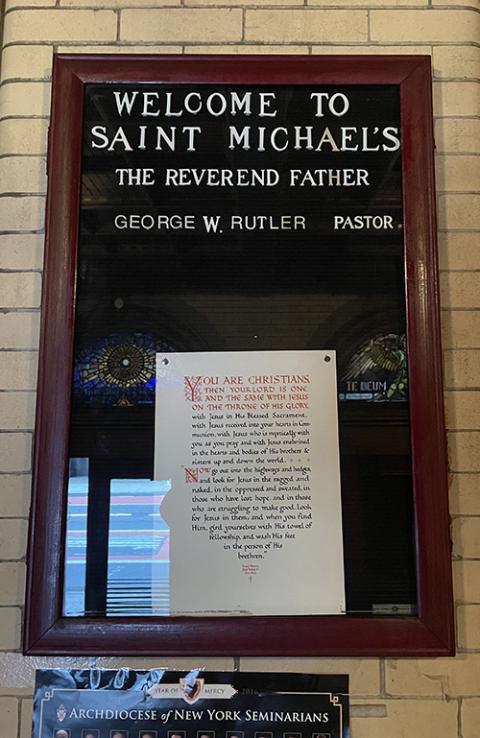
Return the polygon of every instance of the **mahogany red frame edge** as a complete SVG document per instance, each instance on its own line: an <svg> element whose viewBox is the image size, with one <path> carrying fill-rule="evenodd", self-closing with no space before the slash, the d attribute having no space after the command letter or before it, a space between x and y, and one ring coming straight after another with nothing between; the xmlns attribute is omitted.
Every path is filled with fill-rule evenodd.
<svg viewBox="0 0 480 738"><path fill-rule="evenodd" d="M444 423L437 266L430 56L240 56L56 55L54 62L51 118L49 131L46 241L37 406L24 637L24 654L172 655L397 656L447 656L455 653L447 483L447 459ZM88 82L159 82L257 84L396 84L400 85L403 164L408 352L417 557L418 617L367 617L317 616L225 618L62 618L62 599L73 340L75 286L80 196L83 90Z"/></svg>

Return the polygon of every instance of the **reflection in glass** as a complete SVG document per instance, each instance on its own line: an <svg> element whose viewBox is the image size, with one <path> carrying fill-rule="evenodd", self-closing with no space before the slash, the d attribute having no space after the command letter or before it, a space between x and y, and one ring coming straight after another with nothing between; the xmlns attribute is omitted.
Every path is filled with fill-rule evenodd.
<svg viewBox="0 0 480 738"><path fill-rule="evenodd" d="M159 615L169 614L168 588L169 582L169 530L159 511L164 496L170 489L170 483L136 479L137 480L111 480L111 491L108 558L107 601L107 615L126 615L130 614Z"/></svg>
<svg viewBox="0 0 480 738"><path fill-rule="evenodd" d="M85 573L87 532L86 528L88 487L88 458L71 458L70 463L67 505L67 516L65 562L64 599L64 613L68 616L74 616L85 615Z"/></svg>
<svg viewBox="0 0 480 738"><path fill-rule="evenodd" d="M92 147L88 131L107 124L108 135L124 124L127 137L146 121L141 115L119 116L109 84L90 84L85 87L82 189L76 295L74 366L70 445L72 466L69 489L65 595L65 615L168 614L168 529L159 514L159 499L169 490L167 481L153 483L155 352L335 350L337 358L345 570L348 614L375 612L396 615L416 606L414 522L405 346L406 318L401 149L337 151L325 143L321 151L291 148L282 151L229 148L229 115L213 117L203 111L184 122L202 127L201 145L193 152L181 146L160 151ZM341 140L339 126L400 126L399 86L392 85L343 86L352 106L345 116L328 122L334 140ZM279 171L279 186L206 186L166 186L165 171L207 172L209 167L225 171ZM311 122L323 130L325 123L311 117L310 86L256 86L276 95L278 115L261 120L268 139L273 129ZM338 166L362 168L369 172L369 186L315 185L289 186L289 172L337 171ZM155 219L171 215L196 217L197 228L117 228L116 216ZM253 218L302 216L305 229L231 229L232 216ZM350 223L355 216L388 216L395 228L375 230L333 227L335 213ZM152 186L118 186L117 168L155 168L156 180ZM222 215L224 228L213 236L202 227L204 215ZM165 84L155 89L182 95L198 88ZM202 93L227 92L223 85L204 85ZM252 117L238 115L238 126L252 126ZM141 84L124 86L124 90L140 90ZM242 85L227 87L243 93Z"/></svg>
<svg viewBox="0 0 480 738"><path fill-rule="evenodd" d="M381 333L375 335L362 343L353 353L341 378L339 400L362 400L378 402L407 402L408 394L406 336L391 333L387 334Z"/></svg>
<svg viewBox="0 0 480 738"><path fill-rule="evenodd" d="M170 489L169 482L154 482L144 479L111 479L108 505L109 513L108 559L106 575L100 570L101 562L93 562L93 570L88 578L100 587L105 583L106 615L166 615L169 610L169 528L160 515L160 506L164 496ZM87 529L89 491L88 478L88 459L71 459L68 496L64 613L69 616L79 616L90 613L85 603L89 596L85 584L87 580Z"/></svg>
<svg viewBox="0 0 480 738"><path fill-rule="evenodd" d="M80 350L75 362L74 377L74 399L81 403L115 405L153 404L155 384L155 352L172 351L171 347L147 333L118 331L107 336L99 338L91 345Z"/></svg>

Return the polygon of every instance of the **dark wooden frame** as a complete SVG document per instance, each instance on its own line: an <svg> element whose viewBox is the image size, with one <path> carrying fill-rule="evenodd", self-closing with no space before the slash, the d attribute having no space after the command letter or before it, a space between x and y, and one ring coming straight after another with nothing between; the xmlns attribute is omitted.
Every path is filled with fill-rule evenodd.
<svg viewBox="0 0 480 738"><path fill-rule="evenodd" d="M47 228L32 507L29 544L29 568L23 651L28 654L152 654L383 656L442 656L454 654L454 639L447 484L447 459L444 426L437 273L430 58L422 56L277 57L195 56L60 56L55 57L48 160L49 178L46 224ZM66 502L76 264L79 218L83 91L86 83L116 82L166 82L254 84L395 84L400 86L403 163L408 351L419 615L414 617L352 617L322 616L223 618L66 618L61 616Z"/></svg>

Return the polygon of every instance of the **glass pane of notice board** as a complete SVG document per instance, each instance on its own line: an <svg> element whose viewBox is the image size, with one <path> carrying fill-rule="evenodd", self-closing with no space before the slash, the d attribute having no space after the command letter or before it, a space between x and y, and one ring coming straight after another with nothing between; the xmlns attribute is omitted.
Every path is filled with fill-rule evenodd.
<svg viewBox="0 0 480 738"><path fill-rule="evenodd" d="M85 85L82 176L77 278L63 615L68 616L170 616L172 530L160 511L171 486L169 479L154 479L156 355L203 352L335 352L336 366L346 615L413 616L417 609L408 390L399 86L395 85L354 85L330 86L248 85L230 85L120 84L92 84ZM248 401L238 399L237 413L249 412ZM318 559L318 583L321 588L323 563Z"/></svg>

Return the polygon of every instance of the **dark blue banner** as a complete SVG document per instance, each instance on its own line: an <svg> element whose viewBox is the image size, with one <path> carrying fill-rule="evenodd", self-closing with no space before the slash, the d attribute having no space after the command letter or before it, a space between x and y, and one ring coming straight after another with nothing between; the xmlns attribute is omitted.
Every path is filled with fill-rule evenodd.
<svg viewBox="0 0 480 738"><path fill-rule="evenodd" d="M38 670L37 674L33 721L33 738L349 738L348 676L223 672L206 672L196 669L187 673L155 669L140 671L124 668L117 670L92 669L79 670Z"/></svg>

